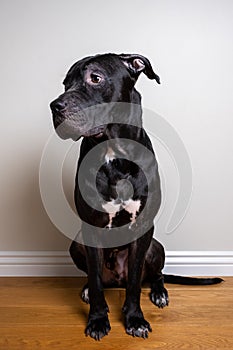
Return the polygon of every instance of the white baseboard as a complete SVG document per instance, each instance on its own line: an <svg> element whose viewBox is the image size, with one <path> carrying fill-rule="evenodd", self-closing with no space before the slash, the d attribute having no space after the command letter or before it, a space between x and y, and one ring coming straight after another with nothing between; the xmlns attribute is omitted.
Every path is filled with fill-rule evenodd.
<svg viewBox="0 0 233 350"><path fill-rule="evenodd" d="M64 251L0 251L0 276L83 276L82 272L76 269L70 257L68 252ZM233 251L166 251L166 264L164 270L165 273L173 274L199 276L233 276Z"/></svg>
<svg viewBox="0 0 233 350"><path fill-rule="evenodd" d="M78 270L74 265L67 251L12 251L8 252L3 250L0 254L0 276L67 276L83 276L82 272Z"/></svg>
<svg viewBox="0 0 233 350"><path fill-rule="evenodd" d="M163 271L165 273L171 274L199 276L233 276L233 251L167 251L166 254L166 262L165 267Z"/></svg>

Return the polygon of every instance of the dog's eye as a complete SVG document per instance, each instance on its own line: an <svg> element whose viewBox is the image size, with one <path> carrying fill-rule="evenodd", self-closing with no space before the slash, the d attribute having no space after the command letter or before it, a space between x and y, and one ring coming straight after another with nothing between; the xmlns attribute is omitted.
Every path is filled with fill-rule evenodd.
<svg viewBox="0 0 233 350"><path fill-rule="evenodd" d="M91 80L91 82L95 84L99 84L102 80L102 78L98 75L94 73L93 72L90 76Z"/></svg>

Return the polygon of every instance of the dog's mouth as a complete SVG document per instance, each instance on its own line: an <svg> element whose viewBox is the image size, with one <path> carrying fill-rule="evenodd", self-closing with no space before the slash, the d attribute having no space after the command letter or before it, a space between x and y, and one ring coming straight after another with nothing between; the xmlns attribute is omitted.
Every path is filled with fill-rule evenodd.
<svg viewBox="0 0 233 350"><path fill-rule="evenodd" d="M51 108L53 117L53 121L54 127L59 137L66 139L70 138L76 141L81 137L91 137L100 138L103 136L106 129L106 125L93 126L93 123L88 122L88 119L94 119L95 115L92 114L95 113L95 110L88 110L88 115L85 114L85 111L79 110L74 113L67 111L61 111L56 109L56 105L53 106L54 102L51 102Z"/></svg>
<svg viewBox="0 0 233 350"><path fill-rule="evenodd" d="M96 127L88 130L88 131L83 132L79 129L80 130L74 130L71 126L71 128L65 123L63 123L57 128L56 129L57 134L63 139L67 139L70 138L76 141L81 137L89 137L100 138L104 135L105 129L105 127L103 126Z"/></svg>
<svg viewBox="0 0 233 350"><path fill-rule="evenodd" d="M101 125L102 126L95 127L91 129L86 132L84 132L82 136L85 137L92 137L99 138L103 136L105 130L105 126Z"/></svg>

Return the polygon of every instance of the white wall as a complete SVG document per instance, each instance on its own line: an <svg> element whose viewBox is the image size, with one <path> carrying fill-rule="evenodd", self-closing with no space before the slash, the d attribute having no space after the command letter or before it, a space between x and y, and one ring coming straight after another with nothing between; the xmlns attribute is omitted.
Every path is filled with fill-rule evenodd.
<svg viewBox="0 0 233 350"><path fill-rule="evenodd" d="M194 191L189 211L180 226L170 235L158 233L159 238L170 251L180 250L223 251L233 249L233 211L233 164L232 160L233 146L232 138L233 126L233 71L232 67L233 57L233 2L229 0L218 1L202 0L193 1L185 0L110 1L46 0L39 1L21 0L16 1L1 0L0 8L1 63L0 67L1 125L1 166L0 189L1 202L0 219L0 243L2 251L62 251L67 249L69 242L51 223L41 203L38 180L38 171L41 154L47 139L53 131L50 112L48 106L50 101L62 92L62 80L69 66L78 59L91 54L107 52L137 52L149 57L156 71L161 77L162 84L159 86L142 76L137 86L143 95L143 104L163 116L178 132L186 147L192 163ZM72 192L73 173L71 171L69 192Z"/></svg>

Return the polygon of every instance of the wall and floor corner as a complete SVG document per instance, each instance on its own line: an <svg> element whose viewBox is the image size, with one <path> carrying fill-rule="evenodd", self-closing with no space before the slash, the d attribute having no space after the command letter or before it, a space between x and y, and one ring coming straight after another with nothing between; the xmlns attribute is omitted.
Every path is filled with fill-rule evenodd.
<svg viewBox="0 0 233 350"><path fill-rule="evenodd" d="M110 2L103 0L91 4L76 0L64 1L12 1L2 0L0 6L0 20L1 60L0 71L2 83L0 87L1 105L1 125L0 152L1 166L0 189L0 275L18 276L69 276L78 274L68 255L69 240L53 225L43 207L39 187L39 166L43 149L53 129L48 103L63 91L62 81L67 70L73 62L85 56L105 52L135 52L143 54L149 58L154 68L161 78L161 87L141 76L136 86L143 96L143 105L159 114L176 130L183 142L191 160L193 172L193 193L188 212L176 230L169 235L159 231L157 237L165 246L167 253L166 272L197 275L233 275L233 214L233 188L231 184L233 176L232 152L233 112L232 92L233 88L233 49L232 45L233 27L233 4L231 0L216 2L209 0L192 2L183 0L147 1L143 7L139 1L124 1ZM64 189L71 206L77 154L72 154L64 165L63 173ZM177 182L169 186L170 192L175 194ZM163 165L167 159L160 159ZM167 168L173 171L168 163Z"/></svg>

